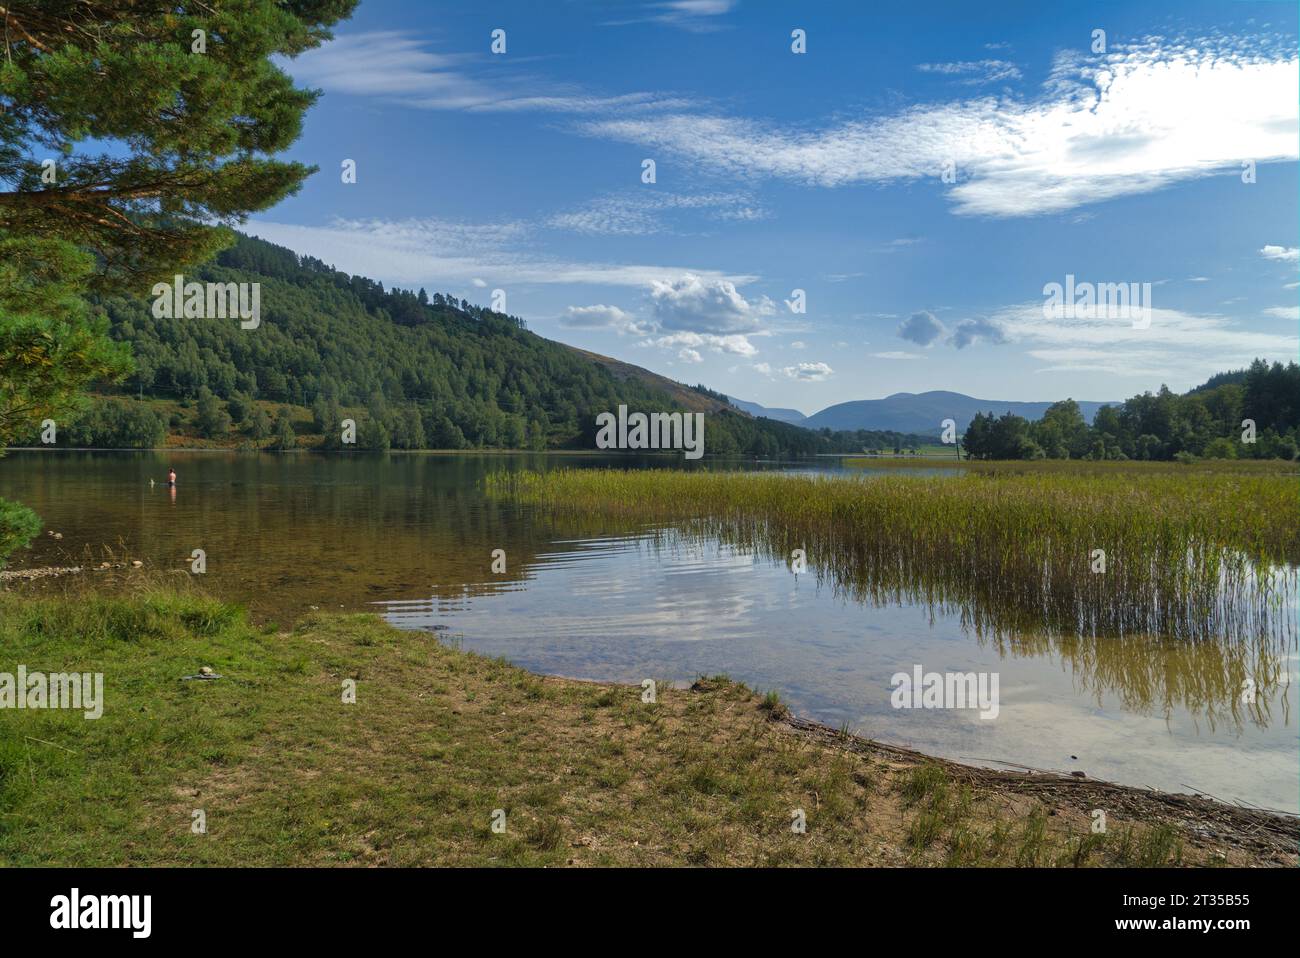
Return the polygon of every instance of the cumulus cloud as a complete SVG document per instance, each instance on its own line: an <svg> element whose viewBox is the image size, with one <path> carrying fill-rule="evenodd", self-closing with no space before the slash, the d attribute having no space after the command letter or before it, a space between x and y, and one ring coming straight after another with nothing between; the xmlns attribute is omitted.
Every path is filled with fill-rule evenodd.
<svg viewBox="0 0 1300 958"><path fill-rule="evenodd" d="M679 332L649 340L644 344L667 348L681 346L697 348L706 348L717 353L726 353L748 358L757 354L757 350L746 336L737 334L724 335L690 332Z"/></svg>
<svg viewBox="0 0 1300 958"><path fill-rule="evenodd" d="M928 346L943 336L947 332L944 326L930 311L917 311L897 327L897 336L921 346Z"/></svg>
<svg viewBox="0 0 1300 958"><path fill-rule="evenodd" d="M948 342L959 350L979 341L995 344L1006 342L1001 327L987 318L965 318L956 325Z"/></svg>
<svg viewBox="0 0 1300 958"><path fill-rule="evenodd" d="M824 362L801 362L796 365L788 366L782 369L783 374L789 378L807 382L823 381L834 374L832 368Z"/></svg>
<svg viewBox="0 0 1300 958"><path fill-rule="evenodd" d="M654 318L662 329L670 331L688 331L718 334L751 333L761 329L760 318L774 312L773 304L766 296L751 302L739 293L734 283L724 279L710 278L688 273L671 280L655 280L650 285L649 296Z"/></svg>
<svg viewBox="0 0 1300 958"><path fill-rule="evenodd" d="M560 322L564 326L574 328L604 328L646 336L637 346L676 350L678 358L687 362L702 361L704 351L733 355L748 359L757 355L758 350L750 340L753 335L770 335L762 326L761 318L774 312L773 304L765 296L751 301L742 295L731 281L686 272L669 279L652 281L648 285L647 299L651 315L642 319L617 306L602 304L568 307Z"/></svg>
<svg viewBox="0 0 1300 958"><path fill-rule="evenodd" d="M1266 245L1259 250L1260 254L1265 258L1270 260L1293 263L1300 262L1300 248L1290 248L1274 245Z"/></svg>

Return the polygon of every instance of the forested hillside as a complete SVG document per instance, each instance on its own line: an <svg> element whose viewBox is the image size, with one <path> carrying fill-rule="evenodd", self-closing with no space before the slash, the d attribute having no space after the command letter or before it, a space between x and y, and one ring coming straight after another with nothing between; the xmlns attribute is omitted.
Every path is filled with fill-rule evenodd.
<svg viewBox="0 0 1300 958"><path fill-rule="evenodd" d="M244 330L236 319L155 318L148 298L103 297L93 303L108 319L112 339L131 344L136 370L112 395L107 390L59 431L59 446L145 446L196 439L221 444L289 447L301 444L338 446L341 419L356 419L358 448L592 448L595 416L625 403L632 411L706 410L706 452L711 455L796 456L835 451L859 452L863 445L911 445L914 437L878 432L816 433L746 414L724 402L726 397L673 383L639 368L583 352L528 332L522 321L442 294L400 290L340 272L319 260L243 235L210 264L185 274L186 281L260 284L261 324ZM35 426L25 443L39 442Z"/></svg>

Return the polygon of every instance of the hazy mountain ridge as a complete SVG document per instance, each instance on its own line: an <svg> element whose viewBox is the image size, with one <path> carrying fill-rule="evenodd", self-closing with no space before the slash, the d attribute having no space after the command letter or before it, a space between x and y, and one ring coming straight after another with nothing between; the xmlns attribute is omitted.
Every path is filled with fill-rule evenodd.
<svg viewBox="0 0 1300 958"><path fill-rule="evenodd" d="M882 399L850 401L829 406L799 424L812 429L874 429L937 435L942 429L943 419L955 420L958 432L964 431L976 414L992 412L997 417L1009 412L1034 422L1040 419L1054 401L1032 402L982 399L951 391L929 391L918 394L902 392L893 394ZM1086 420L1091 423L1098 409L1108 405L1120 406L1120 401L1081 401L1077 402Z"/></svg>
<svg viewBox="0 0 1300 958"><path fill-rule="evenodd" d="M731 404L753 416L766 418L798 425L803 425L808 417L797 409L776 407L766 407L758 403L738 399L732 396L727 397Z"/></svg>

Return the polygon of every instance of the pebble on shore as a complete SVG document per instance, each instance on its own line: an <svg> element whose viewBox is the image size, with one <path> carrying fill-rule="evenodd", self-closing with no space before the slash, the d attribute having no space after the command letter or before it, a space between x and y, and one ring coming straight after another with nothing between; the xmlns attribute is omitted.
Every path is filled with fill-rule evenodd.
<svg viewBox="0 0 1300 958"><path fill-rule="evenodd" d="M37 579L55 577L83 572L83 567L76 567L48 567L31 569L9 570L0 570L0 582L17 581L33 581Z"/></svg>

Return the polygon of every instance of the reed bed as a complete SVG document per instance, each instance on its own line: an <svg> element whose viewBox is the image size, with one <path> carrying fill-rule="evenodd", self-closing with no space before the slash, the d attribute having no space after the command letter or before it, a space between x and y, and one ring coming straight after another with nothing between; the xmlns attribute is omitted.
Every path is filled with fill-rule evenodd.
<svg viewBox="0 0 1300 958"><path fill-rule="evenodd" d="M1177 639L1295 641L1294 596L1300 559L1300 483L1277 470L1225 471L1180 469L1109 469L1076 474L1058 470L973 470L936 476L889 474L826 477L688 471L555 470L493 473L486 481L487 492L553 513L598 520L667 525L688 536L711 536L780 561L804 548L810 572L859 601L927 603L930 607L960 613L968 627L1012 641L1028 633L1041 637L1155 635ZM1105 572L1094 572L1094 550L1105 551Z"/></svg>

